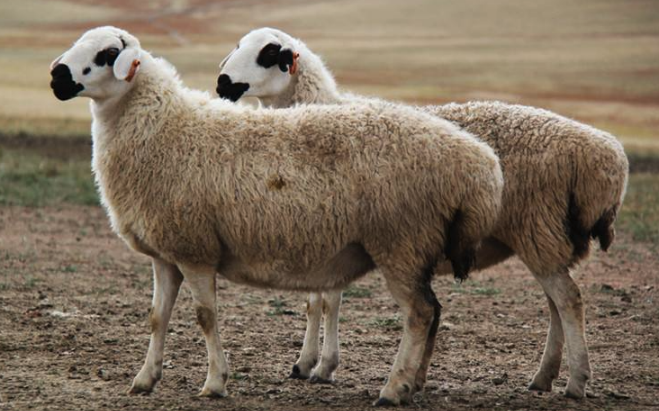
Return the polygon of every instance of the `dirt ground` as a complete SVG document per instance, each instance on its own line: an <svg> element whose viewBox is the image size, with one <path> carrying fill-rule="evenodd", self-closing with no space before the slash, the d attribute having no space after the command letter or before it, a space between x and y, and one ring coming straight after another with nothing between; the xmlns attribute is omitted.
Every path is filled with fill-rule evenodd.
<svg viewBox="0 0 659 411"><path fill-rule="evenodd" d="M196 397L207 372L204 340L195 320L188 290L180 295L168 335L163 379L151 396L130 396L125 393L144 358L148 343L147 315L151 296L151 276L148 259L132 253L110 230L103 209L92 207L63 206L59 208L0 208L0 410L83 410L87 409L184 410L281 410L370 409L391 367L401 333L397 310L378 273L369 274L344 300L341 323L341 362L334 385L316 385L286 378L301 346L305 323L305 295L244 287L221 280L218 285L221 333L232 371L228 399L204 399ZM561 394L568 373L565 364L552 394L531 393L525 389L540 361L549 320L544 294L521 263L514 259L484 272L472 274L470 281L458 287L449 277L436 278L433 285L443 307L442 323L425 393L406 409L597 410L659 410L659 257L652 246L633 243L622 235L608 254L597 251L574 274L587 300L588 336L593 372L588 398L582 401L567 400Z"/></svg>

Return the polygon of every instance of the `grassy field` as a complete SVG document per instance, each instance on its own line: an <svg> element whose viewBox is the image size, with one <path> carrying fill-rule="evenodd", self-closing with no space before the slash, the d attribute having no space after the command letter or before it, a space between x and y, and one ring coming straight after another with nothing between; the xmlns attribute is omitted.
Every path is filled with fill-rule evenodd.
<svg viewBox="0 0 659 411"><path fill-rule="evenodd" d="M555 0L550 2L498 0L435 1L431 0L329 1L214 1L206 0L134 2L101 0L3 0L0 10L0 94L4 95L0 111L0 131L7 135L33 134L56 136L89 134L88 102L82 99L62 104L55 100L48 87L48 64L86 29L105 23L124 27L140 37L144 47L170 59L179 69L186 84L212 92L217 75L217 65L244 33L261 26L279 27L305 40L314 50L322 54L344 88L394 99L425 103L482 99L497 99L541 106L595 125L619 135L630 151L659 153L659 4L653 0Z"/></svg>

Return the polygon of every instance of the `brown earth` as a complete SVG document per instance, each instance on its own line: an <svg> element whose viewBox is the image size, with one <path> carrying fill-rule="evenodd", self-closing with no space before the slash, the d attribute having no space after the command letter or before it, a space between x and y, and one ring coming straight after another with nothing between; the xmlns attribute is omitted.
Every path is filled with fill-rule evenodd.
<svg viewBox="0 0 659 411"><path fill-rule="evenodd" d="M196 324L188 291L180 295L168 336L163 379L151 396L132 396L125 394L145 355L148 342L147 316L151 294L149 260L132 252L111 232L102 209L67 206L60 208L0 208L0 410L81 410L85 409L186 410L226 410L231 409L280 410L370 409L389 371L401 333L396 308L377 272L369 275L357 284L361 293L345 298L341 322L342 360L334 385L315 385L286 378L301 346L305 323L303 294L254 289L219 280L220 328L232 371L228 398L211 400L195 397L205 378L206 356L202 335ZM593 373L588 398L582 401L566 400L561 394L567 375L565 364L553 393L540 395L525 390L540 361L548 322L548 311L543 292L520 262L513 259L493 269L473 274L469 282L457 287L449 277L435 278L434 288L445 310L425 394L405 409L598 410L659 410L659 258L653 246L634 243L622 234L608 255L598 251L574 273L587 301L588 335Z"/></svg>

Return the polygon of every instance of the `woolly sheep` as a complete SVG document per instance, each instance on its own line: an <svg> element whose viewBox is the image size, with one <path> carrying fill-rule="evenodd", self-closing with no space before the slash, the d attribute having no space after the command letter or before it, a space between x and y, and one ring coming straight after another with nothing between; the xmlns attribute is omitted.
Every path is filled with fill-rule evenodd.
<svg viewBox="0 0 659 411"><path fill-rule="evenodd" d="M233 281L263 287L317 292L341 288L376 267L383 272L389 289L403 311L405 322L399 353L377 404L384 405L409 401L425 375L438 323L440 307L430 287L430 277L439 257L447 255L458 277L466 276L480 239L489 234L498 213L503 182L498 160L490 148L450 123L402 106L383 103L368 107L312 106L281 110L243 108L184 87L172 66L142 50L137 38L115 27L102 27L88 31L52 65L52 89L61 101L84 95L92 99L93 172L114 231L134 250L153 257L154 295L150 319L152 335L145 363L133 382L131 392L151 391L161 376L164 340L170 315L182 280L188 281L195 302L197 318L205 335L209 361L208 374L201 396L225 396L228 370L217 331L215 286L216 272Z"/></svg>
<svg viewBox="0 0 659 411"><path fill-rule="evenodd" d="M568 397L581 398L585 395L585 385L591 374L585 337L584 310L579 288L569 274L569 269L588 254L590 237L598 239L603 250L608 248L614 237L613 224L624 195L628 171L628 163L622 147L616 139L609 134L545 110L496 102L476 102L424 107L420 110L451 121L477 136L492 147L500 158L505 180L502 210L493 235L486 240L477 258L477 268L486 268L517 254L541 284L547 296L550 310L550 326L541 365L529 386L531 390L551 391L553 380L558 376L564 342L567 338L570 377L565 392ZM265 105L284 108L299 104L373 104L376 100L340 92L332 76L323 63L302 41L276 29L262 28L251 32L241 39L237 48L222 61L217 90L219 95L234 101L243 96L259 97ZM308 301L308 320L303 347L291 375L294 379L311 377L312 382L330 381L339 361L338 316L341 299L340 290L319 294L311 294ZM325 337L320 362L312 369L317 362L321 308L325 313ZM439 272L448 273L448 267L438 267ZM274 67L268 67L268 61L279 63Z"/></svg>

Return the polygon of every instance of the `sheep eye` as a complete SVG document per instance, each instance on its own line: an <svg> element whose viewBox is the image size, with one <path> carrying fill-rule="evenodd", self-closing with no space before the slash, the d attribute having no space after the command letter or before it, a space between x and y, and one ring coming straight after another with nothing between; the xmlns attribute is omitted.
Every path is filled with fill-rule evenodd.
<svg viewBox="0 0 659 411"><path fill-rule="evenodd" d="M96 65L101 67L105 65L113 66L114 63L120 52L118 48L108 48L97 53L96 58L95 56L94 62Z"/></svg>
<svg viewBox="0 0 659 411"><path fill-rule="evenodd" d="M275 49L271 50L267 53L271 56L276 56L278 54L278 50L273 50Z"/></svg>

